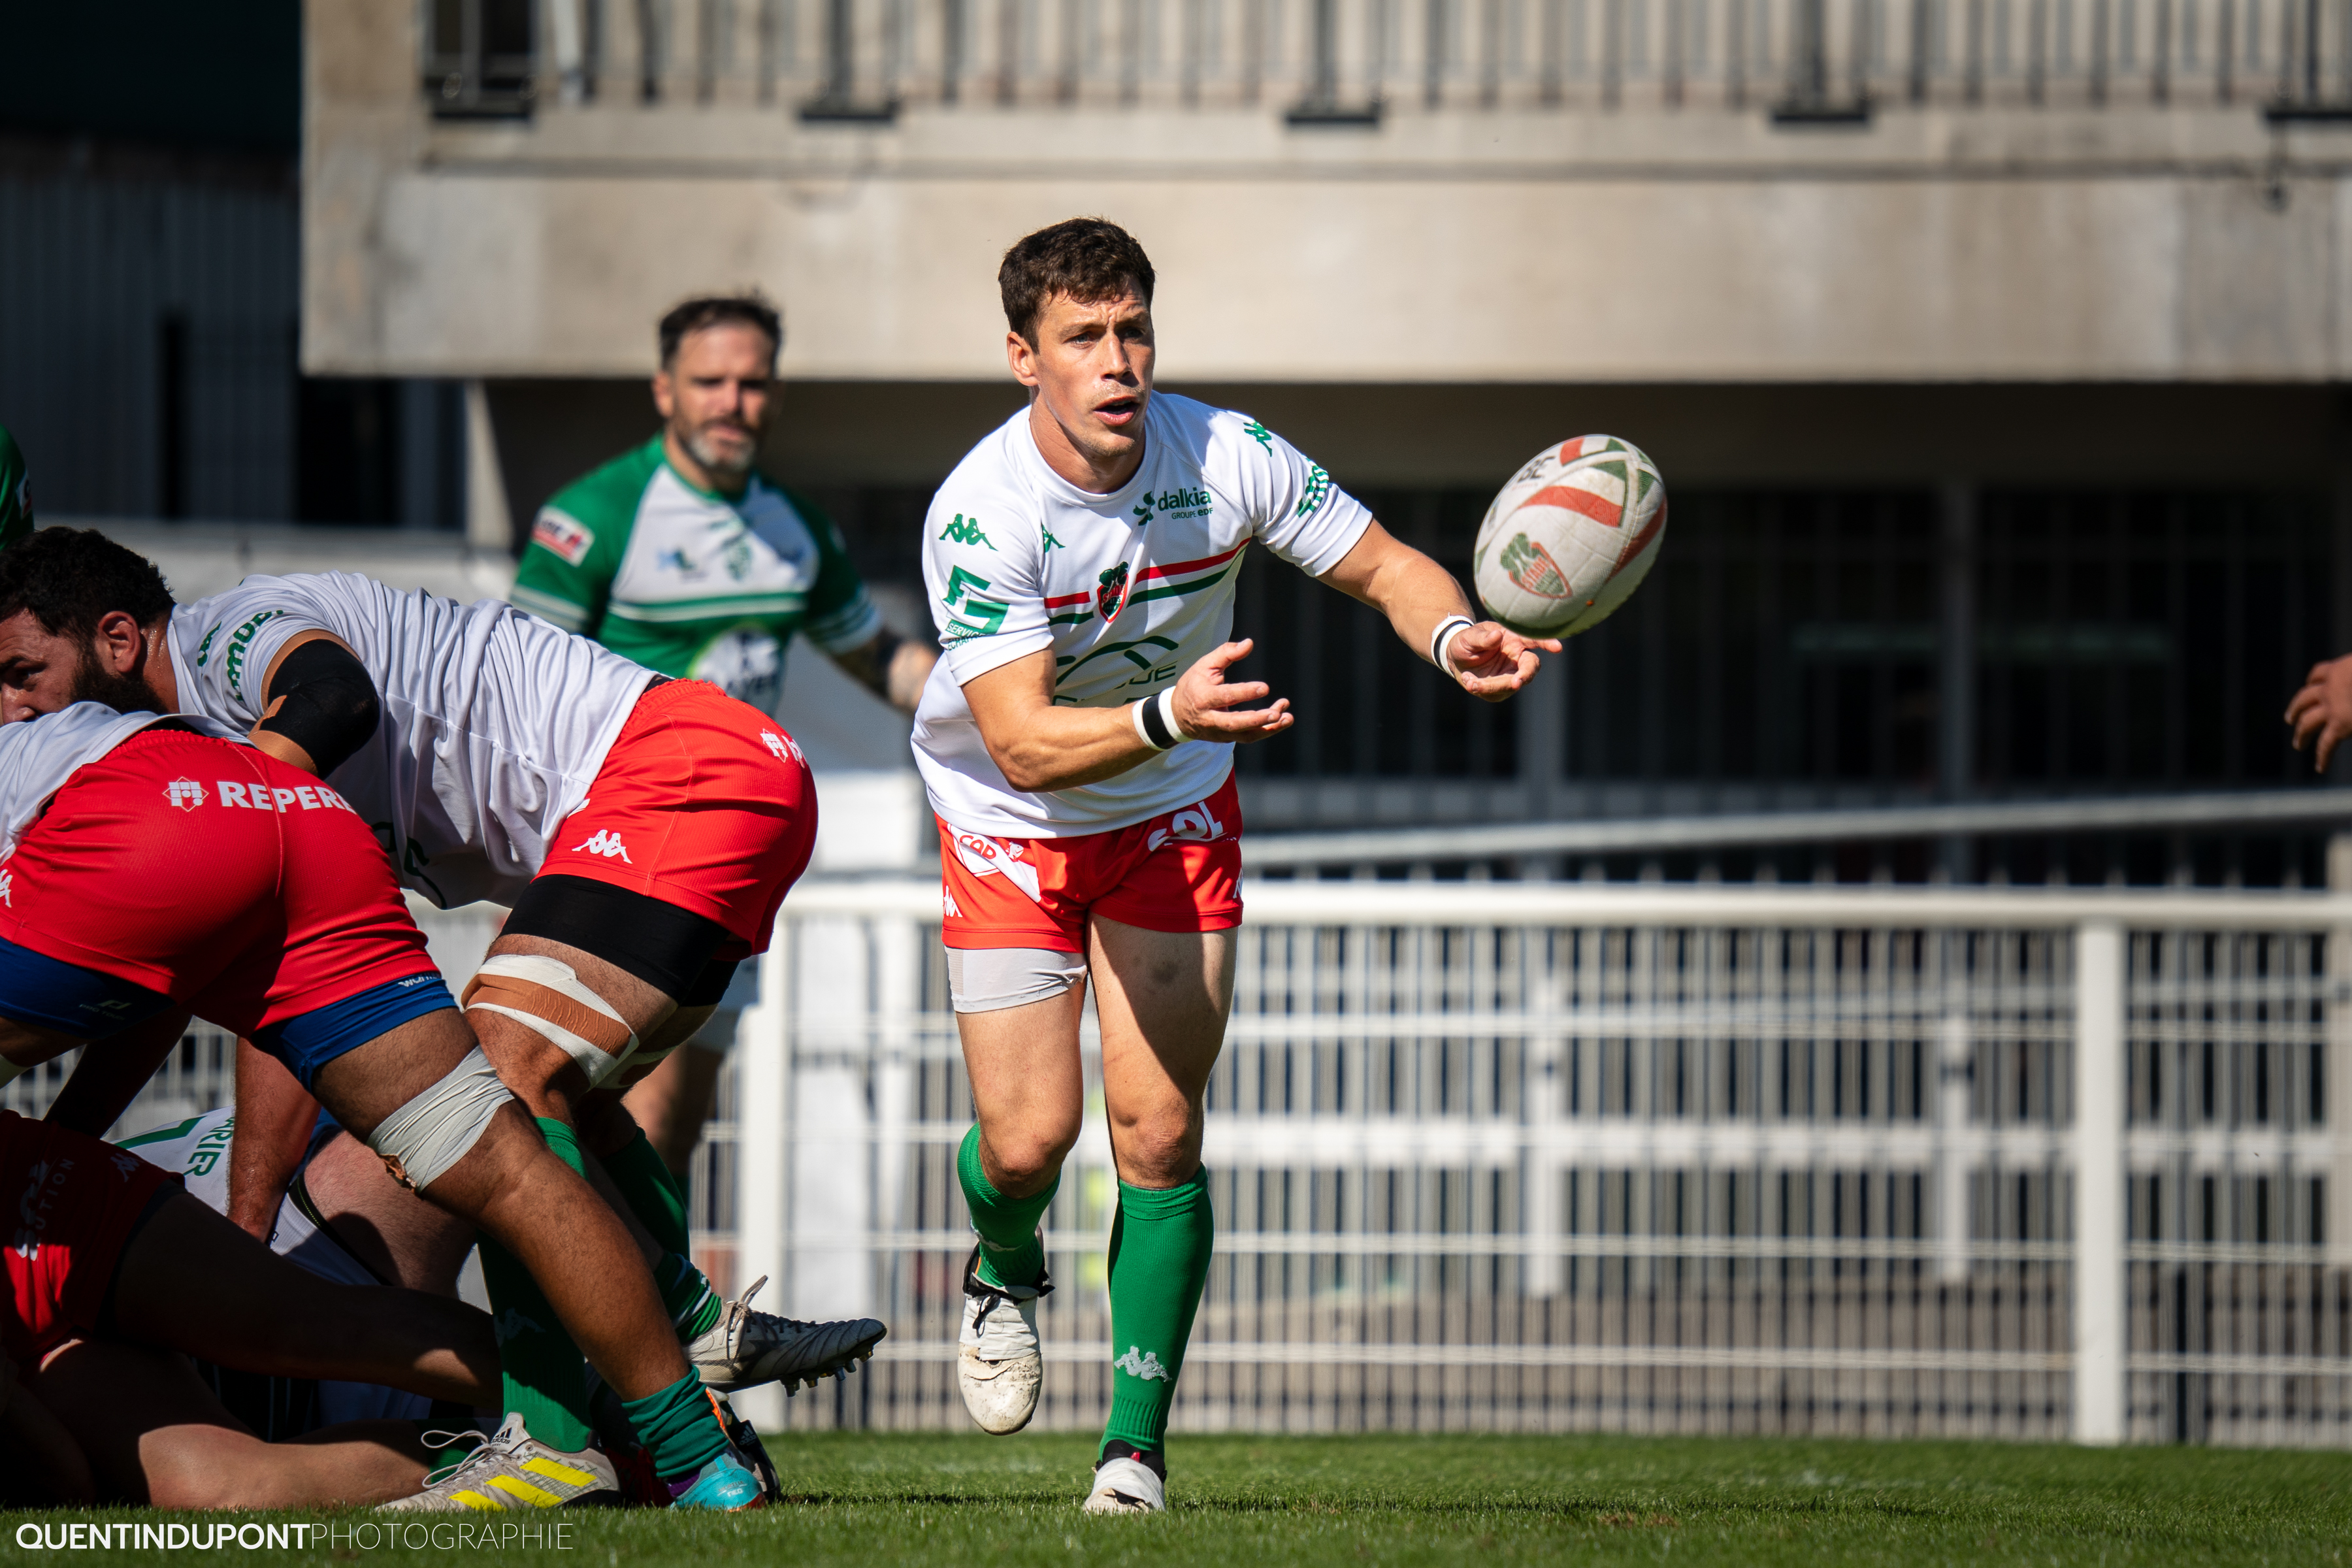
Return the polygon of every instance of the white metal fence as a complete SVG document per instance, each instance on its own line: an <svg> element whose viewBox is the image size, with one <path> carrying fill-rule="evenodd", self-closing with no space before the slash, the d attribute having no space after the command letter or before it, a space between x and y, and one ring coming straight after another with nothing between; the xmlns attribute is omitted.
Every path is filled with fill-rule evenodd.
<svg viewBox="0 0 2352 1568"><path fill-rule="evenodd" d="M1931 1434L2297 1444L2352 1441L2352 1254L2345 1229L2343 989L2352 900L2313 896L1350 882L1254 884L1233 1028L1210 1092L1207 1155L1221 1234L1174 1419L1180 1429L1468 1428ZM762 1417L904 1427L962 1424L950 1371L966 1230L952 1161L971 1112L937 954L935 884L912 880L803 886L790 901L713 1157L729 1178L708 1243L725 1272L778 1275L795 1316L873 1312L893 1329L868 1375ZM1046 1225L1057 1289L1044 1305L1047 1425L1099 1420L1109 1351L1102 1254L1115 1188L1097 1100Z"/></svg>
<svg viewBox="0 0 2352 1568"><path fill-rule="evenodd" d="M1175 1412L1179 1429L1502 1428L1975 1435L2297 1445L2352 1443L2352 899L2319 895L1353 881L1252 884L1233 1029L1210 1091L1207 1148L1220 1238ZM808 882L791 898L700 1167L698 1251L726 1287L775 1276L764 1305L808 1317L872 1312L892 1328L868 1373L789 1404L770 1390L745 1402L765 1422L960 1427L950 1371L967 1230L952 1157L971 1115L937 944L935 881ZM1091 1426L1103 1414L1109 1350L1103 1256L1115 1186L1097 1098L1046 1226L1057 1289L1041 1313L1049 1363L1044 1424ZM226 1099L227 1041L199 1029L123 1122L150 1127ZM496 911L422 913L446 970L471 972ZM61 1076L40 1071L6 1086L8 1106L37 1111Z"/></svg>

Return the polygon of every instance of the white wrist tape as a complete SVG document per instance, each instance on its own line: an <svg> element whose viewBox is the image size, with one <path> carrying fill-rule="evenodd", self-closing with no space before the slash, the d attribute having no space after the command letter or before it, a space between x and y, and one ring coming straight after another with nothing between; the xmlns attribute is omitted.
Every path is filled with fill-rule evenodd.
<svg viewBox="0 0 2352 1568"><path fill-rule="evenodd" d="M1160 746L1153 739L1145 722L1144 710L1146 706L1157 699L1148 698L1128 705L1133 728L1141 742L1155 752L1169 749Z"/></svg>
<svg viewBox="0 0 2352 1568"><path fill-rule="evenodd" d="M499 1109L515 1100L478 1046L443 1078L381 1121L367 1141L398 1179L413 1190L423 1191L458 1163L478 1143Z"/></svg>
<svg viewBox="0 0 2352 1568"><path fill-rule="evenodd" d="M1465 616L1455 615L1444 619L1433 633L1428 652L1429 661L1450 676L1458 677L1460 673L1452 663L1446 653L1447 644L1458 631L1474 626L1475 623Z"/></svg>

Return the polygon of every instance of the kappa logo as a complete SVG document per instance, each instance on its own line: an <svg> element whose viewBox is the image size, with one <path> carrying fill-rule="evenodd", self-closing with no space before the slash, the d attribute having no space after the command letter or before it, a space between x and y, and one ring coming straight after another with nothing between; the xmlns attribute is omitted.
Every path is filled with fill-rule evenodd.
<svg viewBox="0 0 2352 1568"><path fill-rule="evenodd" d="M50 1210L73 1168L73 1162L68 1158L54 1162L37 1162L29 1169L30 1182L20 1198L18 1213L19 1225L13 1240L13 1251L28 1262L38 1258Z"/></svg>
<svg viewBox="0 0 2352 1568"><path fill-rule="evenodd" d="M789 736L774 731L762 731L761 737L762 742L778 760L789 758L795 763L805 763L805 758L802 751Z"/></svg>
<svg viewBox="0 0 2352 1568"><path fill-rule="evenodd" d="M137 1173L142 1163L139 1159L125 1152L116 1152L110 1157L111 1163L115 1166L121 1178L127 1183Z"/></svg>
<svg viewBox="0 0 2352 1568"><path fill-rule="evenodd" d="M1152 852L1170 841L1213 842L1223 838L1226 829L1213 816L1206 803L1202 802L1171 814L1168 827L1154 829L1147 838L1147 852Z"/></svg>
<svg viewBox="0 0 2352 1568"><path fill-rule="evenodd" d="M963 913L954 899L952 892L942 889L943 912L946 917L957 919L963 919Z"/></svg>
<svg viewBox="0 0 2352 1568"><path fill-rule="evenodd" d="M968 520L958 512L939 536L940 540L966 545L978 544L993 552L995 548L976 519Z"/></svg>
<svg viewBox="0 0 2352 1568"><path fill-rule="evenodd" d="M171 805L184 811L193 811L205 803L208 798L207 793L198 782L182 776L170 782L166 787L165 795Z"/></svg>
<svg viewBox="0 0 2352 1568"><path fill-rule="evenodd" d="M526 1333L544 1333L545 1326L516 1308L510 1307L494 1321L494 1337L497 1342L502 1345Z"/></svg>
<svg viewBox="0 0 2352 1568"><path fill-rule="evenodd" d="M1113 1363L1114 1366L1140 1380L1173 1381L1171 1373L1158 1359L1155 1352L1139 1352L1139 1347L1131 1346Z"/></svg>
<svg viewBox="0 0 2352 1568"><path fill-rule="evenodd" d="M13 872L5 868L0 868L0 905L5 905L13 910Z"/></svg>
<svg viewBox="0 0 2352 1568"><path fill-rule="evenodd" d="M609 830L598 830L581 845L573 847L575 853L583 851L608 858L618 858L630 864L635 864L627 853L620 836Z"/></svg>

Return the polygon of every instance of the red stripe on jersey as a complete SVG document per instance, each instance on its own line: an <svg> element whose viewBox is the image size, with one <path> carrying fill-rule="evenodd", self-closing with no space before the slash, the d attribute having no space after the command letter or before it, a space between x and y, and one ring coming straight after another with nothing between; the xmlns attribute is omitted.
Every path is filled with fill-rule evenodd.
<svg viewBox="0 0 2352 1568"><path fill-rule="evenodd" d="M1247 540L1214 556L1150 568L1144 572L1139 581L1145 582L1220 564L1227 561L1245 548Z"/></svg>
<svg viewBox="0 0 2352 1568"><path fill-rule="evenodd" d="M1591 491L1572 487L1550 486L1539 490L1522 503L1523 507L1549 507L1576 511L1613 529L1621 525L1622 507Z"/></svg>
<svg viewBox="0 0 2352 1568"><path fill-rule="evenodd" d="M1051 609L1092 602L1093 595L1087 591L1076 594L1047 597L1043 602L1045 607Z"/></svg>

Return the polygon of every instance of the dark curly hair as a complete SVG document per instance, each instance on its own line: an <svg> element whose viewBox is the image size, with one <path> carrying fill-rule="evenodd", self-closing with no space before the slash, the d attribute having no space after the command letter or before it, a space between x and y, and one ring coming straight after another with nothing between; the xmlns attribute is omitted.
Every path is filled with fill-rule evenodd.
<svg viewBox="0 0 2352 1568"><path fill-rule="evenodd" d="M1156 274L1142 247L1122 227L1104 218L1073 218L1025 236L1006 252L998 273L1002 302L1010 329L1035 347L1035 323L1046 301L1058 294L1087 304L1117 299L1132 287L1149 309L1154 290Z"/></svg>
<svg viewBox="0 0 2352 1568"><path fill-rule="evenodd" d="M46 633L83 637L93 636L103 616L119 610L131 614L142 627L169 616L175 604L163 576L152 562L98 531L54 526L38 530L15 547L0 553L0 622L29 610Z"/></svg>

